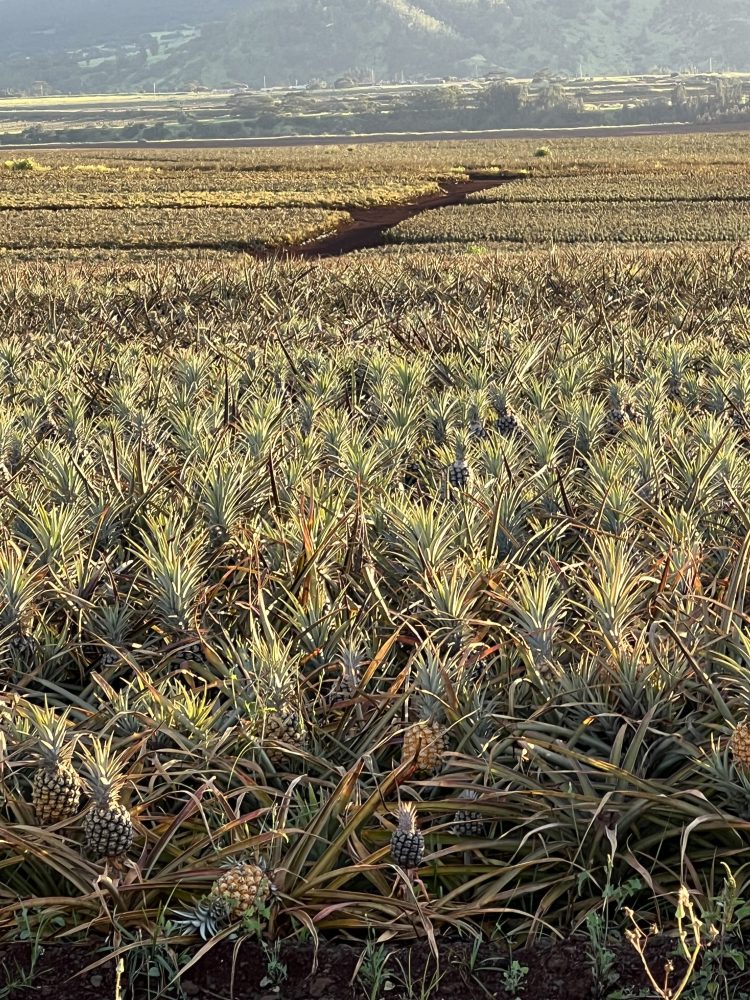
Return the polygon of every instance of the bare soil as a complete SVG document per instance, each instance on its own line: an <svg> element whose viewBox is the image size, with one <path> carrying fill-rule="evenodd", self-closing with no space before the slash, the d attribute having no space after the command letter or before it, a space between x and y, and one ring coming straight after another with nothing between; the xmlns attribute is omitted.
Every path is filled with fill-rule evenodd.
<svg viewBox="0 0 750 1000"><path fill-rule="evenodd" d="M597 984L586 940L573 939L516 950L511 956L502 945L485 944L475 954L467 942L442 942L439 967L426 941L390 950L379 986L363 978L362 945L323 943L317 952L313 946L282 942L277 958L282 972L274 977L269 968L268 955L259 944L224 942L214 947L182 977L179 988L150 980L128 982L125 976L118 994L113 962L85 974L80 972L105 952L101 943L45 946L35 960L30 944L0 945L0 998L10 1000L149 1000L275 1000L403 1000L427 995L432 1000L599 1000L616 989L645 999L653 997L640 959L628 944L613 948L615 962L606 983ZM649 942L647 958L657 981L664 982L666 964L674 963L669 982L674 987L685 970L685 963L675 956L675 940L663 936ZM512 960L526 970L514 988L508 977ZM731 983L733 991L750 989L750 976L745 974ZM411 980L411 993L404 983Z"/></svg>
<svg viewBox="0 0 750 1000"><path fill-rule="evenodd" d="M290 249L287 255L298 257L335 257L358 250L380 246L385 242L385 233L394 226L421 213L463 203L469 194L513 182L508 177L487 179L471 179L462 182L446 183L440 192L423 196L410 202L362 209L349 209L353 222L344 224L335 232Z"/></svg>
<svg viewBox="0 0 750 1000"><path fill-rule="evenodd" d="M86 973L82 971L107 953L100 942L73 945L63 944L34 945L25 943L0 945L0 998L10 1000L111 1000L116 996L116 977L113 961Z"/></svg>

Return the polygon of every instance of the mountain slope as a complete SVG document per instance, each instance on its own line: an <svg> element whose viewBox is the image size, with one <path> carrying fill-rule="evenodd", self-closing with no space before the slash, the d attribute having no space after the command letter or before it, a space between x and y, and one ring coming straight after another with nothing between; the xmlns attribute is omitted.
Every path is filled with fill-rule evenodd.
<svg viewBox="0 0 750 1000"><path fill-rule="evenodd" d="M676 68L689 66L750 69L750 6L746 0L407 0L210 0L42 0L0 0L0 86L28 86L28 78L47 80L53 88L82 89L201 83L211 86L233 81L280 84L317 78L332 79L350 70L378 76L466 74L468 68L501 67L519 75L545 68L564 72L613 73L642 72L658 66Z"/></svg>

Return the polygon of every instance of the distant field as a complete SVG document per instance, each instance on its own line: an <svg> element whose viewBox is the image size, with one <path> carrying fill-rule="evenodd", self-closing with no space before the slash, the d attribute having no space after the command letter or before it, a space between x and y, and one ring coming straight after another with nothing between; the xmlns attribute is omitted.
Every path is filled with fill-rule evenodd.
<svg viewBox="0 0 750 1000"><path fill-rule="evenodd" d="M750 74L665 74L615 78L564 78L541 74L533 79L464 79L439 82L307 88L163 93L60 95L0 99L0 141L1 145L222 141L250 141L261 138L366 136L370 135L481 134L486 130L564 126L577 129L604 127L651 127L658 122L669 127L748 126L750 107ZM519 94L517 107L494 96L499 83L500 92L506 83Z"/></svg>
<svg viewBox="0 0 750 1000"><path fill-rule="evenodd" d="M657 243L742 241L750 237L750 186L746 178L750 134L633 137L629 139L559 139L549 145L548 156L537 156L538 145L533 141L437 142L233 150L117 150L40 152L32 162L10 158L0 169L0 248L8 252L56 254L57 250L146 251L150 248L180 252L258 250L290 247L352 224L365 210L411 202L476 173L498 180L499 186L471 195L465 205L424 213L399 224L397 218L386 238L409 247L545 244L551 242ZM501 183L504 171L516 179Z"/></svg>

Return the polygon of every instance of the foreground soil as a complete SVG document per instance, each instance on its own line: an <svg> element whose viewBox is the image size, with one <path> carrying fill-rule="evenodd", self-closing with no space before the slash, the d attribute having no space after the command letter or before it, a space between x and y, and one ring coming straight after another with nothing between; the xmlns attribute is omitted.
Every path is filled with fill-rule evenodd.
<svg viewBox="0 0 750 1000"><path fill-rule="evenodd" d="M615 964L605 985L597 986L586 941L574 940L517 950L511 958L526 970L514 988L510 988L508 951L486 944L475 955L465 942L441 944L439 968L426 942L389 951L379 985L365 979L361 946L325 944L318 949L316 966L313 946L282 943L277 959L282 971L274 975L266 952L256 943L218 945L184 975L179 988L150 980L122 981L119 994L112 962L82 975L82 971L104 953L95 946L48 945L36 956L30 944L0 946L0 998L11 1000L36 998L62 1000L149 1000L158 996L164 1000L382 1000L407 1000L412 997L446 1000L602 1000L616 989L640 998L652 998L640 959L629 946L615 948ZM664 982L664 968L671 959L675 967L670 982L675 985L685 966L674 958L675 942L663 937L650 943L647 956L658 981ZM735 984L747 990L750 983ZM411 980L411 991L404 984Z"/></svg>

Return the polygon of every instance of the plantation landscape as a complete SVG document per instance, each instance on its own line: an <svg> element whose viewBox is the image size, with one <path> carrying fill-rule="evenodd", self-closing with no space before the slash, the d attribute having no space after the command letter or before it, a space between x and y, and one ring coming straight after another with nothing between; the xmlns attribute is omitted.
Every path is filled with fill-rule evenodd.
<svg viewBox="0 0 750 1000"><path fill-rule="evenodd" d="M750 915L750 335L748 134L692 135L606 139L382 144L270 149L41 151L0 165L0 998L63 994L82 997L491 998L545 1000L750 997L744 941Z"/></svg>

